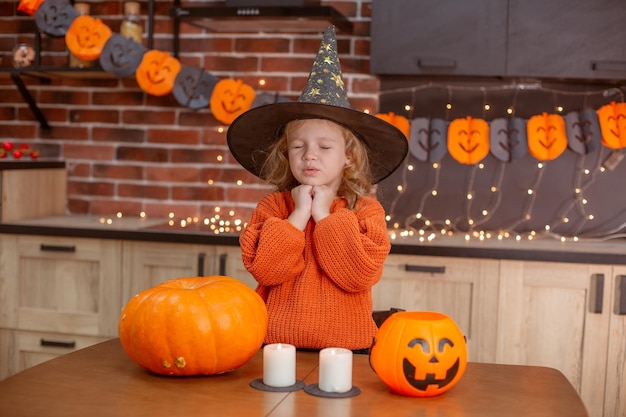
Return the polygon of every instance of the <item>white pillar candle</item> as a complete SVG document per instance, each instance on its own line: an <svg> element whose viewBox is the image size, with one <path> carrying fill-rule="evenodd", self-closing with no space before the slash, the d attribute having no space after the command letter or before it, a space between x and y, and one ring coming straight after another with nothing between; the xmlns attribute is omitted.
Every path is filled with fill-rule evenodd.
<svg viewBox="0 0 626 417"><path fill-rule="evenodd" d="M353 356L352 351L342 348L327 348L320 351L319 360L319 380L318 385L319 389L326 392L343 393L350 391L352 388L352 370Z"/></svg>
<svg viewBox="0 0 626 417"><path fill-rule="evenodd" d="M296 351L295 346L288 344L279 344L271 344L264 346L263 353L263 383L268 386L277 387L287 387L296 384Z"/></svg>

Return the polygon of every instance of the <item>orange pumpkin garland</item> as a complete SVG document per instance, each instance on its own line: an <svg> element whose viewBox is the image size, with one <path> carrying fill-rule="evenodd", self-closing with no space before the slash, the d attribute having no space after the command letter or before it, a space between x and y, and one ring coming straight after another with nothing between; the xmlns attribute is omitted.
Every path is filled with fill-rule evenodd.
<svg viewBox="0 0 626 417"><path fill-rule="evenodd" d="M264 302L256 292L238 280L224 276L201 277L173 279L141 292L128 301L121 313L118 326L119 335L122 346L130 358L139 365L158 374L177 376L208 375L223 373L237 368L247 362L261 348L267 329L268 317Z"/></svg>
<svg viewBox="0 0 626 417"><path fill-rule="evenodd" d="M403 133L408 140L410 132L410 121L405 117L392 112L388 113L380 113L375 116L383 120L384 120L397 128Z"/></svg>
<svg viewBox="0 0 626 417"><path fill-rule="evenodd" d="M602 134L602 144L607 147L613 149L620 149L626 146L626 103L618 103L612 102L601 107L597 112Z"/></svg>
<svg viewBox="0 0 626 417"><path fill-rule="evenodd" d="M216 84L213 90L210 101L210 107L213 114L216 119L225 124L229 125L240 115L251 108L253 102L256 94L254 90L251 86L244 84L242 80L227 79L223 79Z"/></svg>
<svg viewBox="0 0 626 417"><path fill-rule="evenodd" d="M537 159L543 161L547 161L555 159L563 153L567 147L568 143L566 132L564 119L558 114L548 114L544 112L540 115L536 115L530 118L527 123L527 135L529 152Z"/></svg>
<svg viewBox="0 0 626 417"><path fill-rule="evenodd" d="M474 164L480 161L488 155L490 149L489 126L485 120L472 118L470 115L465 118L453 120L448 127L448 151L452 157L460 163L465 164Z"/></svg>
<svg viewBox="0 0 626 417"><path fill-rule="evenodd" d="M71 53L78 58L88 61L92 61L98 59L107 41L112 35L110 28L99 19L87 15L83 15L76 18L69 27L65 35L66 44Z"/></svg>
<svg viewBox="0 0 626 417"><path fill-rule="evenodd" d="M168 53L157 50L150 50L144 54L141 63L135 73L135 77L138 84L144 91L152 95L159 96L163 96L172 92L176 78L182 67L178 59Z"/></svg>

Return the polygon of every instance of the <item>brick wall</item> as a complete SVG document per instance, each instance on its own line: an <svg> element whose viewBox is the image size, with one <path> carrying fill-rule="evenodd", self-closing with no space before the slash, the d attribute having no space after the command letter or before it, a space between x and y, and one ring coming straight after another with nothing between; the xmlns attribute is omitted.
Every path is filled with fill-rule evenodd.
<svg viewBox="0 0 626 417"><path fill-rule="evenodd" d="M29 90L52 128L47 132L42 129L6 72L0 74L0 140L27 143L41 152L42 157L66 160L68 169L68 212L78 214L111 215L120 212L128 216L143 212L152 217L163 217L172 212L178 217L197 216L202 218L214 215L216 208L221 208L222 217L247 218L258 199L268 192L267 186L243 170L229 154L225 139L226 127L213 117L209 108L194 110L181 106L172 95L157 97L146 94L137 85L133 77L122 79L111 77L86 79L54 78L48 83L24 76ZM216 77L241 79L258 92L276 92L293 99L297 98L304 85L322 34L252 34L208 33L184 22L181 26L181 64L205 68ZM321 4L333 5L354 23L353 34L338 34L339 55L353 108L377 112L379 81L369 73L369 29L371 0L337 0ZM11 50L19 42L32 43L36 27L33 17L16 13L18 1L1 1L0 6L0 67L11 67ZM167 14L172 2L155 0L154 50L173 51L173 23ZM118 33L122 17L123 1L90 1L91 15L102 19L114 33ZM42 65L64 66L69 61L64 39L44 36L42 40ZM141 2L144 20L148 3Z"/></svg>

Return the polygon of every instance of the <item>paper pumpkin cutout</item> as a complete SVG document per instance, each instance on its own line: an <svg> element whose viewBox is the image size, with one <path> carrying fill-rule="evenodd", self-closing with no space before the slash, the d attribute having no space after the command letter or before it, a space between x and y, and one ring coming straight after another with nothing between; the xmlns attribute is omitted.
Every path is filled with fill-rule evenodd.
<svg viewBox="0 0 626 417"><path fill-rule="evenodd" d="M215 118L222 123L229 125L237 117L241 114L250 109L255 97L254 89L240 80L224 79L217 83L213 91L210 102L210 107Z"/></svg>
<svg viewBox="0 0 626 417"><path fill-rule="evenodd" d="M78 12L72 6L68 0L45 0L34 14L35 21L39 31L53 37L60 37L65 35L69 27L78 16Z"/></svg>
<svg viewBox="0 0 626 417"><path fill-rule="evenodd" d="M602 134L602 144L607 147L613 149L620 149L626 146L626 103L618 103L612 102L601 107L597 112Z"/></svg>
<svg viewBox="0 0 626 417"><path fill-rule="evenodd" d="M403 116L391 112L389 113L382 113L376 114L376 117L387 122L398 129L404 134L407 139L409 138L410 128L410 124L407 118Z"/></svg>
<svg viewBox="0 0 626 417"><path fill-rule="evenodd" d="M498 118L491 121L490 126L490 153L497 159L504 162L510 162L521 158L527 154L526 122L520 118Z"/></svg>
<svg viewBox="0 0 626 417"><path fill-rule="evenodd" d="M441 119L416 118L411 121L411 125L409 135L409 152L416 158L421 161L428 162L439 162L447 152L446 141L447 143L447 126L445 121Z"/></svg>
<svg viewBox="0 0 626 417"><path fill-rule="evenodd" d="M586 109L578 112L574 111L565 115L566 131L569 148L576 153L581 155L585 155L597 149L601 142L601 135L598 117L596 111L590 109Z"/></svg>
<svg viewBox="0 0 626 417"><path fill-rule="evenodd" d="M202 68L183 67L176 77L174 87L172 93L179 103L192 109L200 109L208 106L214 88L218 81L216 77L206 71Z"/></svg>
<svg viewBox="0 0 626 417"><path fill-rule="evenodd" d="M34 14L44 1L45 0L20 0L19 4L18 5L17 10L26 14L33 16Z"/></svg>
<svg viewBox="0 0 626 417"><path fill-rule="evenodd" d="M66 44L71 53L78 58L87 61L92 61L98 59L101 54L105 44L112 35L110 28L99 19L86 15L76 17L65 34Z"/></svg>
<svg viewBox="0 0 626 417"><path fill-rule="evenodd" d="M540 115L536 115L530 118L527 123L527 132L528 148L531 155L537 159L543 161L547 161L552 160L560 156L567 147L567 139L564 120L559 114L548 114L544 112Z"/></svg>
<svg viewBox="0 0 626 417"><path fill-rule="evenodd" d="M163 96L172 92L176 78L181 69L181 65L179 61L168 53L157 50L150 50L143 55L142 61L135 73L136 80L141 89L150 94L156 96Z"/></svg>
<svg viewBox="0 0 626 417"><path fill-rule="evenodd" d="M102 68L106 71L118 77L123 78L132 76L141 63L143 56L146 50L143 46L135 41L120 34L114 34L107 41L100 55L99 61Z"/></svg>
<svg viewBox="0 0 626 417"><path fill-rule="evenodd" d="M451 122L448 128L448 151L454 159L463 164L474 164L482 160L489 152L489 125L484 119L476 119L468 116L463 119L456 119Z"/></svg>

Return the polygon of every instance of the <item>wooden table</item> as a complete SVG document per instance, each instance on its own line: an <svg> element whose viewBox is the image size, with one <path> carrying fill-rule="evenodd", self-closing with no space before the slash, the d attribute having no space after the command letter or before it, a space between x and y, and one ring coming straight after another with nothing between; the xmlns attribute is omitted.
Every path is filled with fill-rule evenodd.
<svg viewBox="0 0 626 417"><path fill-rule="evenodd" d="M353 383L361 389L361 394L351 398L322 398L310 395L302 390L289 393L258 391L248 384L262 375L262 352L237 370L222 375L176 378L153 375L137 366L124 353L117 338L52 360L24 371L0 382L0 416L127 417L186 417L191 416L248 417L261 416L298 417L319 416L323 417L368 416L509 416L562 416L575 417L588 415L581 400L572 386L560 372L550 368L540 367L469 363L462 379L449 391L438 397L414 398L394 394L370 369L367 355L354 355ZM297 351L297 378L308 384L317 382L318 353Z"/></svg>

